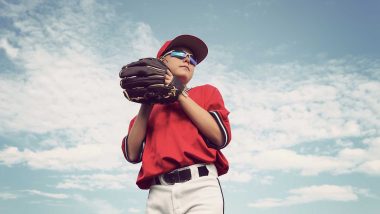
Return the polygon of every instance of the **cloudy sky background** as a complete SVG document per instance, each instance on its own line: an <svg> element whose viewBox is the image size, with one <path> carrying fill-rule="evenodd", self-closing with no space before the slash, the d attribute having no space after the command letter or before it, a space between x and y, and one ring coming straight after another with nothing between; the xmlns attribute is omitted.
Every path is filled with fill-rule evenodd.
<svg viewBox="0 0 380 214"><path fill-rule="evenodd" d="M195 34L209 45L209 56L197 69L191 86L209 83L219 88L230 111L233 135L231 144L223 150L230 162L230 172L221 178L226 204L226 213L370 213L377 213L380 208L380 132L380 3L374 0L356 1L297 1L256 0L248 1L124 1L86 0L54 1L32 0L25 1L0 0L0 213L144 213L147 191L138 190L135 183L139 165L128 164L124 159L120 148L121 140L126 133L129 120L137 113L138 105L126 101L119 86L118 72L121 66L139 58L153 56L163 42L180 34Z"/></svg>

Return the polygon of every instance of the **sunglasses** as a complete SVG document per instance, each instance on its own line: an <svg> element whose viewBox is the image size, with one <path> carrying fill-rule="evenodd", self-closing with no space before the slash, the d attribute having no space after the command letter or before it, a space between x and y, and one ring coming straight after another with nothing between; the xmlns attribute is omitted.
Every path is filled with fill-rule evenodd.
<svg viewBox="0 0 380 214"><path fill-rule="evenodd" d="M164 57L170 54L171 57L174 57L182 60L183 59L187 57L188 55L190 60L190 64L191 64L195 66L197 65L197 62L194 56L193 55L188 53L184 51L178 50L172 50L168 52L161 57Z"/></svg>

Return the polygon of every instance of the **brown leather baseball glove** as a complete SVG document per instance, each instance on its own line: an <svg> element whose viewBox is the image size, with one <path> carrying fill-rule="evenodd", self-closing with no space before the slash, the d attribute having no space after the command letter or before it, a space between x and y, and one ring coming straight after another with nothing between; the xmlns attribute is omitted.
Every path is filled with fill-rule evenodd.
<svg viewBox="0 0 380 214"><path fill-rule="evenodd" d="M180 94L181 94L185 87L179 79L174 76L172 81L169 85L165 85L165 74L167 73L168 67L162 62L156 58L144 58L139 60L123 66L119 74L121 79L120 84L122 89L124 89L123 93L127 99L133 102L150 104L155 103L167 104L175 102Z"/></svg>

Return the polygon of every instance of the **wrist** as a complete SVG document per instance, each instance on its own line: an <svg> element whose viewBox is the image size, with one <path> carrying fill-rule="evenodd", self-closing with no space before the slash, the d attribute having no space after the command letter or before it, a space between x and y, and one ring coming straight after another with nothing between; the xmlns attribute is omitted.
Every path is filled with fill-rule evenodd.
<svg viewBox="0 0 380 214"><path fill-rule="evenodd" d="M185 85L185 87L184 90L180 93L178 97L178 101L180 101L188 98L189 96L188 91L187 93L188 89Z"/></svg>
<svg viewBox="0 0 380 214"><path fill-rule="evenodd" d="M154 104L141 104L140 111L143 113L150 113L151 109L152 111L153 105Z"/></svg>
<svg viewBox="0 0 380 214"><path fill-rule="evenodd" d="M178 97L178 102L181 102L187 98L188 97L186 97L181 93Z"/></svg>
<svg viewBox="0 0 380 214"><path fill-rule="evenodd" d="M187 88L185 88L181 93L181 95L185 97L185 98L189 97L189 95L187 91Z"/></svg>

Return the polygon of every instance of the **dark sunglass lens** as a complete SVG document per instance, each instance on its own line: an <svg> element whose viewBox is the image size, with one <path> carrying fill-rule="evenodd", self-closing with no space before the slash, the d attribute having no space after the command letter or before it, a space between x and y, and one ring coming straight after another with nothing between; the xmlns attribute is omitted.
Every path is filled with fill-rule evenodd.
<svg viewBox="0 0 380 214"><path fill-rule="evenodd" d="M189 54L183 51L173 51L172 53L171 51L171 56L174 57L181 59L183 59ZM197 62L193 55L189 55L190 61L190 63L194 65L194 66L197 65Z"/></svg>
<svg viewBox="0 0 380 214"><path fill-rule="evenodd" d="M191 56L190 59L190 63L194 65L194 66L198 64L197 63L195 59Z"/></svg>
<svg viewBox="0 0 380 214"><path fill-rule="evenodd" d="M174 57L182 59L186 57L186 53L178 51L173 51L171 54L172 57Z"/></svg>

